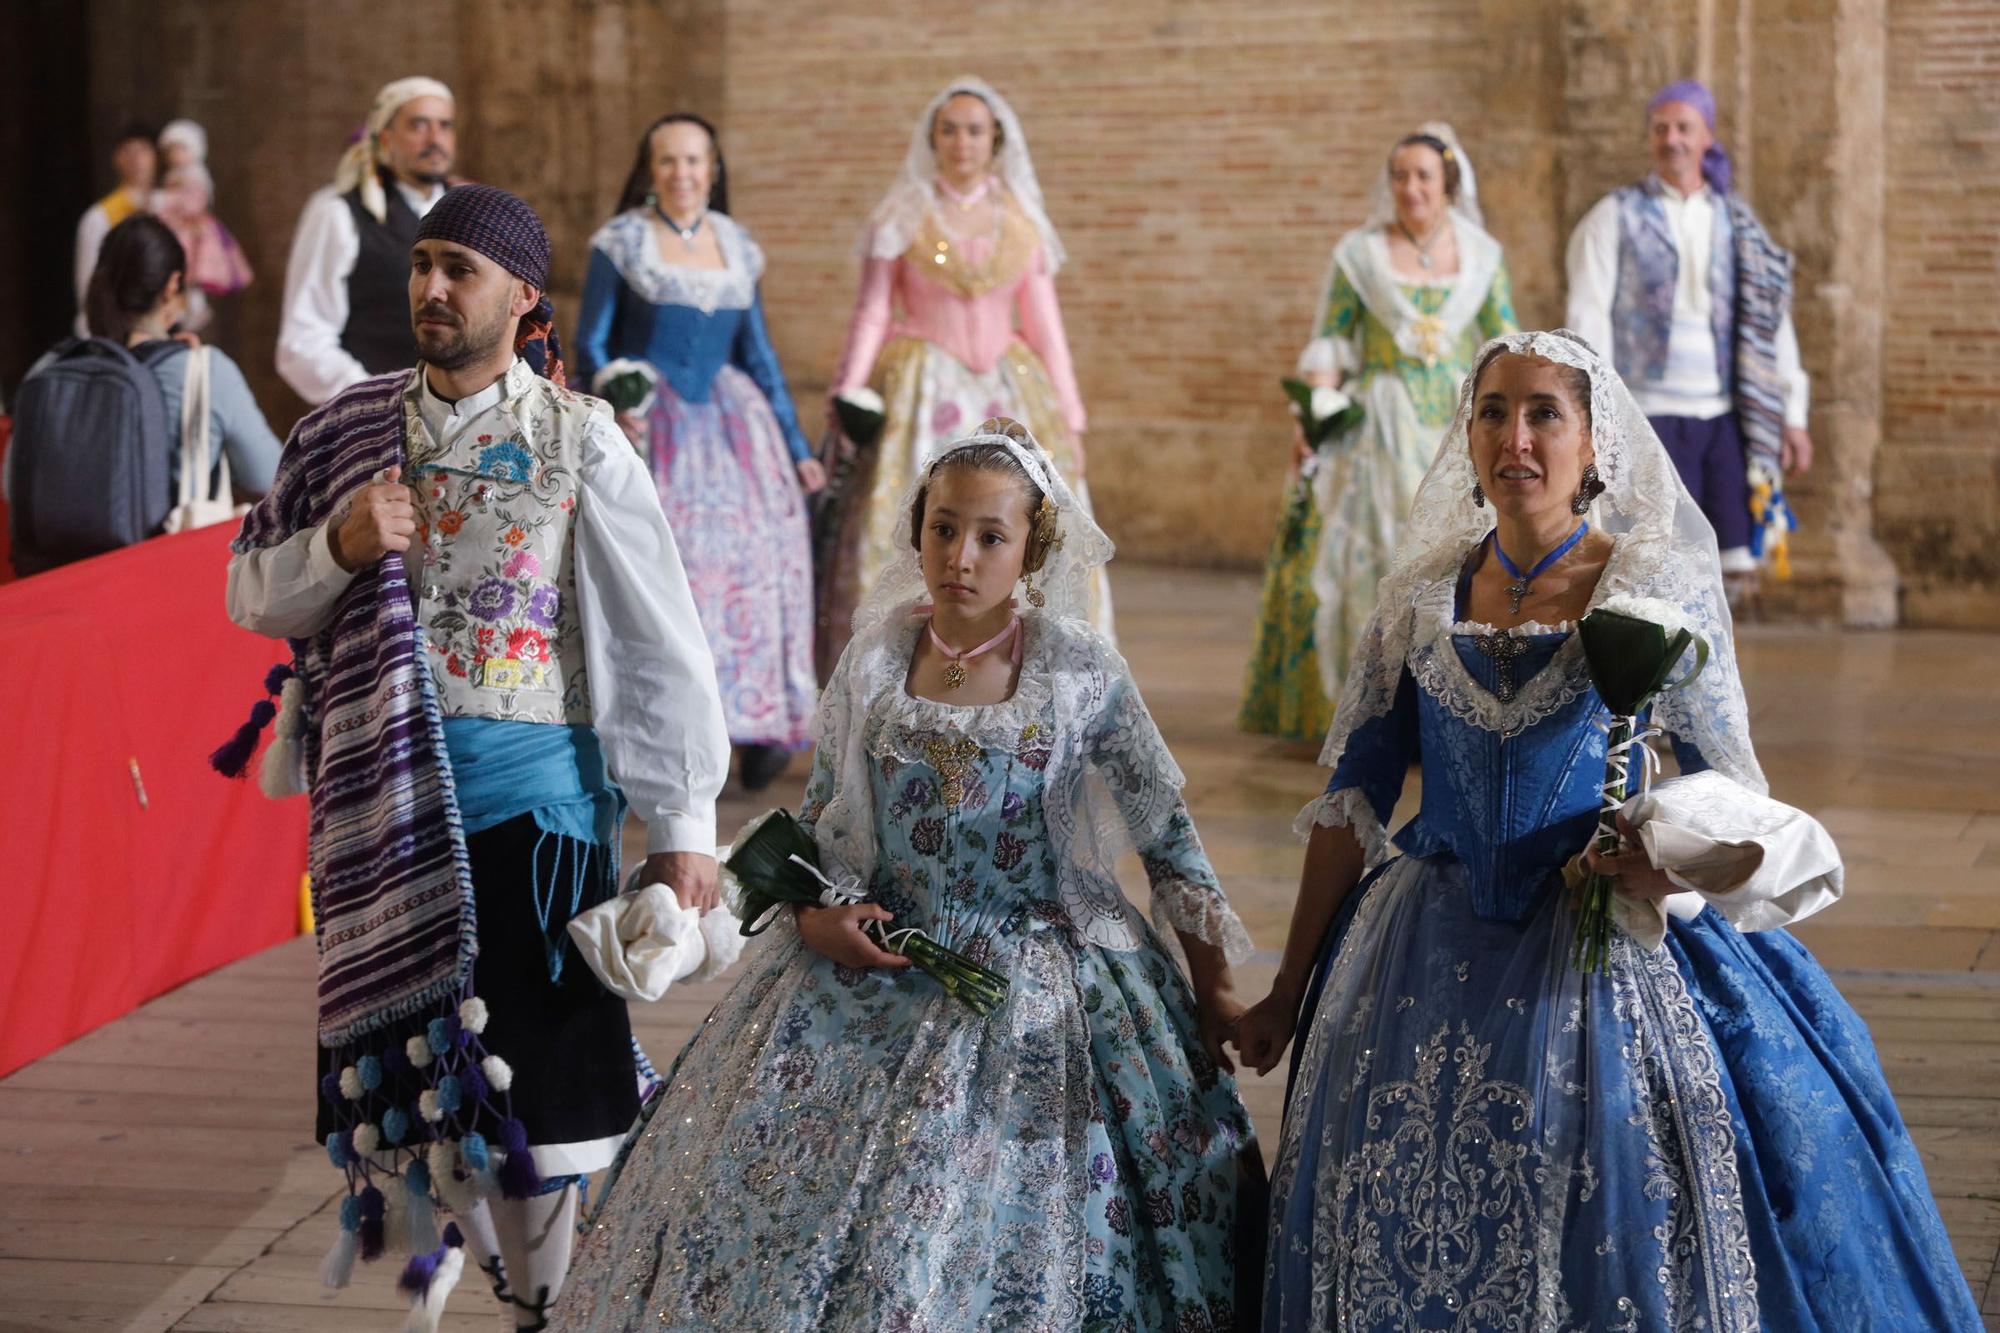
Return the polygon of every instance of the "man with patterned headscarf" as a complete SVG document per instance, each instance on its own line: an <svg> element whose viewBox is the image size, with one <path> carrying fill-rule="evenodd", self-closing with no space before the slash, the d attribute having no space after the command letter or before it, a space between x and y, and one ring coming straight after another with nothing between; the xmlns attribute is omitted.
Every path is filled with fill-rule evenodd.
<svg viewBox="0 0 2000 1333"><path fill-rule="evenodd" d="M1716 106L1707 87L1685 79L1660 89L1648 106L1652 174L1605 197L1581 221L1568 243L1568 325L1609 358L1634 394L1716 533L1724 571L1738 590L1752 583L1760 559L1786 574L1785 535L1792 523L1783 495L1783 477L1810 467L1813 445L1806 429L1809 390L1790 313L1793 291L1793 257L1774 243L1744 198L1731 189L1731 159L1716 138Z"/></svg>
<svg viewBox="0 0 2000 1333"><path fill-rule="evenodd" d="M438 1306L468 1247L524 1327L536 1327L566 1273L580 1179L608 1165L639 1107L626 1005L569 954L567 922L618 891L620 830L628 799L648 831L642 883L667 883L688 908L716 904L715 805L731 755L712 661L682 565L647 469L602 402L566 389L546 291L550 245L538 216L518 197L485 185L449 189L419 224L407 261L407 310L421 362L350 386L297 424L270 492L246 518L229 570L229 612L245 628L289 640L294 658L279 735L296 737L301 764L266 759L266 787L310 790L310 856L319 946L320 1137L350 1182L340 1238L321 1275L332 1285L401 1235L418 1254L405 1280L426 1310ZM448 1207L462 1223L437 1246L432 1206Z"/></svg>
<svg viewBox="0 0 2000 1333"><path fill-rule="evenodd" d="M276 361L280 375L308 403L319 405L367 376L407 367L415 357L405 293L411 247L418 223L444 192L455 155L455 101L448 86L422 76L398 79L378 91L363 131L342 156L332 185L315 193L301 215L288 262Z"/></svg>

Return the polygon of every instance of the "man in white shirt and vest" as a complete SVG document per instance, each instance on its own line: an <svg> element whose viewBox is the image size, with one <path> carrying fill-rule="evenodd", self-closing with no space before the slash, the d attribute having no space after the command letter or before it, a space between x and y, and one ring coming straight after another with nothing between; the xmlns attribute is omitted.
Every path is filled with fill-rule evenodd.
<svg viewBox="0 0 2000 1333"><path fill-rule="evenodd" d="M580 1181L609 1163L639 1109L634 1048L624 1002L602 986L568 943L568 920L619 892L618 836L628 801L647 829L643 882L666 882L687 907L717 903L715 803L729 768L729 741L709 651L678 553L646 467L601 401L566 389L546 286L549 242L532 208L493 186L450 189L416 228L405 287L421 362L347 388L296 426L271 491L246 518L229 570L228 608L239 625L291 641L293 663L280 734L298 737L299 781L313 800L310 852L319 947L320 1138L350 1183L339 1236L321 1275L331 1283L402 1235L416 1252L404 1282L427 1311L441 1303L469 1248L523 1328L540 1328L567 1269ZM455 1214L439 1245L433 1206Z"/></svg>
<svg viewBox="0 0 2000 1333"><path fill-rule="evenodd" d="M1732 191L1730 159L1715 137L1715 100L1701 83L1687 79L1662 88L1647 108L1653 173L1603 198L1580 222L1568 243L1568 325L1611 359L1665 444L1692 496L1715 529L1724 571L1738 590L1753 581L1760 561L1772 561L1783 574L1790 515L1783 498L1783 477L1810 467L1813 445L1806 429L1809 389L1791 316L1792 256L1774 244L1742 196Z"/></svg>
<svg viewBox="0 0 2000 1333"><path fill-rule="evenodd" d="M318 405L370 375L406 368L415 358L406 292L410 253L418 223L446 189L455 155L455 103L450 89L435 79L413 76L392 82L378 92L361 137L343 154L332 185L316 192L301 214L288 261L276 360L280 375L309 404Z"/></svg>

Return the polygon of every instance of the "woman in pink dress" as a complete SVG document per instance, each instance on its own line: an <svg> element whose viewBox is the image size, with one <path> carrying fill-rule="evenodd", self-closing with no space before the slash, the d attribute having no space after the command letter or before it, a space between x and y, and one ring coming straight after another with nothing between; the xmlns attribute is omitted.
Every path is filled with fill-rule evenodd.
<svg viewBox="0 0 2000 1333"><path fill-rule="evenodd" d="M874 211L863 239L861 287L832 392L837 395L873 388L882 399L885 422L877 444L864 451L839 501L835 557L821 572L821 620L817 646L823 679L845 644L852 611L896 552L897 502L921 467L943 446L985 418L1008 417L1023 421L1048 450L1086 508L1090 504L1083 480L1085 419L1053 282L1065 254L1046 213L1023 130L1011 106L984 80L962 76L936 94L917 121L901 176ZM1110 592L1101 575L1090 608L1094 628L1111 635Z"/></svg>

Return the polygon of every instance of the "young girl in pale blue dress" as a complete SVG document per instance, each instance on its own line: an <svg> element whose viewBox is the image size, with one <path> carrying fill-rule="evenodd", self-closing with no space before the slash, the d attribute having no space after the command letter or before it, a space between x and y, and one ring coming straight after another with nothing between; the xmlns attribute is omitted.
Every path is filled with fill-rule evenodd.
<svg viewBox="0 0 2000 1333"><path fill-rule="evenodd" d="M867 887L868 902L787 913L750 954L742 977L681 1055L586 1239L554 1326L590 1330L1230 1330L1253 1317L1262 1211L1260 1158L1219 1042L1238 1012L1229 969L1251 946L1207 862L1181 796L1182 780L1120 657L1085 621L1091 580L1112 549L1023 427L997 420L946 451L922 473L905 508L903 558L879 579L820 707L815 766L801 814L830 877ZM921 929L1008 976L1007 999L982 1019L863 930ZM1151 886L1152 926L1120 893L1112 866L1123 847L1138 850Z"/></svg>

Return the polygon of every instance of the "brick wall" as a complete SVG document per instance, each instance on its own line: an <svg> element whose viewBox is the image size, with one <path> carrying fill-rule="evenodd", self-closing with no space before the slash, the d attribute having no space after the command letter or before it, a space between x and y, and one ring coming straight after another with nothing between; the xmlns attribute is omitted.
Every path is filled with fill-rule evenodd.
<svg viewBox="0 0 2000 1333"><path fill-rule="evenodd" d="M2000 628L2000 359L2000 7L1971 0L1898 0L1889 10L1886 227L1888 292L1883 349L1883 444L1876 482L1877 528L1903 574L1906 621Z"/></svg>
<svg viewBox="0 0 2000 1333"><path fill-rule="evenodd" d="M722 125L737 211L770 253L765 299L786 368L808 404L824 391L852 300L857 229L899 165L914 116L938 85L960 70L982 73L1016 102L1072 264L1058 279L1091 421L1091 477L1103 519L1128 557L1253 567L1263 559L1286 462L1288 428L1276 386L1306 335L1330 244L1359 220L1385 145L1423 118L1452 119L1477 166L1489 227L1506 246L1522 320L1547 325L1562 315L1561 259L1568 228L1603 190L1644 170L1641 99L1662 80L1694 71L1715 85L1741 180L1780 240L1801 254L1799 322L1827 463L1799 487L1801 575L1787 610L1838 616L1879 532L1901 578L1911 623L2000 623L2000 447L1992 436L2000 342L2000 0L1824 0L1417 0L1404 4L1098 0L1088 5L878 0L805 6L782 0L442 0L416 5L360 0L272 5L245 0L90 0L91 133L100 146L127 116L189 114L209 125L222 214L242 239L261 278L217 326L281 429L299 409L269 368L285 254L300 204L323 181L378 84L413 70L435 73L461 90L461 168L520 191L544 210L556 250L555 297L572 319L590 232L609 211L642 124L674 106L703 111ZM1861 48L1887 45L1864 109L1832 73ZM1861 168L1880 137L1888 179Z"/></svg>
<svg viewBox="0 0 2000 1333"><path fill-rule="evenodd" d="M850 250L862 221L898 168L916 115L943 81L964 70L987 77L1013 102L1025 125L1052 216L1072 257L1058 283L1090 418L1090 475L1102 521L1127 554L1193 563L1253 565L1263 558L1289 458L1289 430L1278 386L1306 338L1331 244L1366 214L1366 194L1389 143L1426 118L1452 119L1478 169L1490 227L1509 249L1525 318L1548 320L1560 312L1552 200L1536 181L1553 156L1536 123L1553 121L1557 101L1524 89L1555 88L1544 43L1492 21L1494 6L1473 0L1429 0L1402 6L1102 2L1065 8L1005 3L966 7L902 0L813 11L776 1L729 6L727 131L736 209L772 254L765 296L785 364L803 390L822 388L838 354L856 278Z"/></svg>

